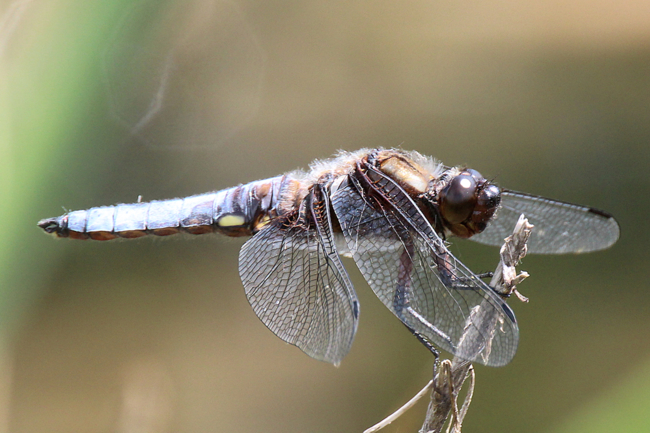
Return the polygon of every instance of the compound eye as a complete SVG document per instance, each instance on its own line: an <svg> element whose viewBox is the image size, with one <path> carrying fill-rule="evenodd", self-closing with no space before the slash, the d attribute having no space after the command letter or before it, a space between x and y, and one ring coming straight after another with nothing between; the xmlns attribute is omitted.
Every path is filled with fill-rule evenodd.
<svg viewBox="0 0 650 433"><path fill-rule="evenodd" d="M497 208L500 204L501 194L500 189L496 185L490 184L482 189L478 196L477 205L488 210L492 210Z"/></svg>
<svg viewBox="0 0 650 433"><path fill-rule="evenodd" d="M477 182L473 175L469 173L463 173L452 179L448 186L441 191L440 198L440 211L444 219L451 224L458 224L463 222L471 216L476 204Z"/></svg>
<svg viewBox="0 0 650 433"><path fill-rule="evenodd" d="M467 169L466 172L472 175L477 181L483 179L483 176L477 171L473 169Z"/></svg>

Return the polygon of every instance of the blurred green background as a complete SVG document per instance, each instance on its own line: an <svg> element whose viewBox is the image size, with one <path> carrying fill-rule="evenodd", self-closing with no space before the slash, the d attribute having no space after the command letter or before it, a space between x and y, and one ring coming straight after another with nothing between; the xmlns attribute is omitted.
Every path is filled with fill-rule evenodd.
<svg viewBox="0 0 650 433"><path fill-rule="evenodd" d="M549 432L650 431L650 343L648 273L648 220L650 188L650 11L646 1L359 1L254 1L242 0L132 1L0 1L0 216L4 227L0 250L0 432L360 432L396 409L426 383L431 373L431 356L373 296L351 261L344 259L361 300L361 321L355 344L339 369L313 360L267 331L248 305L236 271L240 241L209 236L100 243L53 240L35 227L38 219L99 205L191 195L279 174L344 149L399 146L437 157L447 164L468 164L502 186L605 209L615 214L622 227L622 239L611 250L582 256L528 256L521 267L533 276L519 288L532 302L511 301L521 327L520 350L512 363L502 369L477 366L477 388L463 431ZM458 241L454 251L475 271L488 271L497 264L497 249ZM385 430L389 432L417 431L424 419L425 402Z"/></svg>

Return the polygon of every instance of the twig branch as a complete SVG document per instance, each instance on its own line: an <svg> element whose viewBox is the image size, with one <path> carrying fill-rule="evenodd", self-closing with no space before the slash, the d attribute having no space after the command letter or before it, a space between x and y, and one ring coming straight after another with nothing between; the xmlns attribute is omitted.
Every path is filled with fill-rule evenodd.
<svg viewBox="0 0 650 433"><path fill-rule="evenodd" d="M363 433L373 433L378 431L382 429L387 426L398 418L402 415L409 409L413 406L423 397L429 392L433 385L433 379L427 383L424 388L417 393L414 397L401 407L392 414L373 426L365 430Z"/></svg>
<svg viewBox="0 0 650 433"><path fill-rule="evenodd" d="M474 386L474 377L473 368L470 362L454 356L452 363L447 360L443 361L437 374L434 381L436 385L433 390L425 421L419 433L440 433L451 412L452 416L447 431L454 433L460 433L464 417L471 402ZM521 300L526 302L529 300L516 292L516 286L529 276L525 271L517 275L516 266L527 253L527 243L533 227L522 213L515 227L512 235L506 238L500 252L500 261L489 284L495 291L503 296L508 296L513 293ZM472 377L464 403L459 412L457 406L457 397L467 377ZM471 321L483 320L487 328L495 326L489 322L494 320L493 316L478 313Z"/></svg>
<svg viewBox="0 0 650 433"><path fill-rule="evenodd" d="M390 424L412 406L431 389L431 397L424 423L419 433L440 433L451 414L451 419L448 425L447 433L460 433L463 421L472 399L475 380L474 370L470 362L455 356L452 361L444 359L434 370L434 378L417 394L408 402L394 413L371 428L367 429L364 433L373 433ZM513 293L523 302L529 301L516 290L516 286L529 276L525 271L518 274L515 267L526 254L527 248L526 244L531 233L533 227L522 214L514 229L513 234L506 239L500 251L500 261L493 275L490 285L499 295L506 297ZM496 317L492 314L487 314L479 308L472 312L472 316L468 320L475 326L467 328L459 345L465 344L471 344L473 330L480 328L485 330L494 329L496 324ZM459 411L457 400L459 392L468 376L470 380L466 396L462 406ZM489 357L489 341L486 351L485 355ZM487 312L493 311L486 308Z"/></svg>

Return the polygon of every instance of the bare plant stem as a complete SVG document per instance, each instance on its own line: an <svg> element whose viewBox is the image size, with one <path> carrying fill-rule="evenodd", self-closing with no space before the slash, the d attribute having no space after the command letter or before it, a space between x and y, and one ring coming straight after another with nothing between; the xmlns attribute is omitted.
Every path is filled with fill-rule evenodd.
<svg viewBox="0 0 650 433"><path fill-rule="evenodd" d="M431 397L423 425L419 433L440 433L448 421L447 433L461 433L462 423L471 402L474 390L475 378L473 366L469 361L454 357L452 361L445 359L434 369L434 378L407 403L387 418L364 432L369 433L375 432L391 423L411 407L431 389ZM529 276L525 271L517 274L516 266L526 254L527 248L527 242L533 227L522 214L514 229L513 234L506 239L500 251L500 260L489 285L498 293L505 297L509 296L513 293L523 302L529 301L516 290L516 286ZM470 380L465 398L460 410L457 403L458 395L468 376ZM489 321L495 319L489 315L482 315L479 320Z"/></svg>

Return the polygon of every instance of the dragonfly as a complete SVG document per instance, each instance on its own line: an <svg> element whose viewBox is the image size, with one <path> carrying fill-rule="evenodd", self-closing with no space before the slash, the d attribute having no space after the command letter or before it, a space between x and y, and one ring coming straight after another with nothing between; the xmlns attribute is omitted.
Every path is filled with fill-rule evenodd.
<svg viewBox="0 0 650 433"><path fill-rule="evenodd" d="M500 188L475 170L463 166L450 167L414 151L378 148L339 153L331 158L312 162L308 171L295 171L223 190L176 199L96 207L41 220L37 226L60 238L102 240L139 238L146 235L165 236L181 233L198 234L216 233L233 237L250 236L239 252L239 273L249 302L259 319L276 335L316 359L338 365L350 349L359 323L359 301L340 256L351 257L376 296L437 357L440 348L462 359L491 366L504 366L515 356L519 339L518 321L504 298L448 251L450 237L470 239L484 244L500 246L523 212L535 228L528 242L528 253L553 254L592 252L610 247L619 237L619 226L613 216L601 210ZM478 312L492 319L490 323L475 319Z"/></svg>

